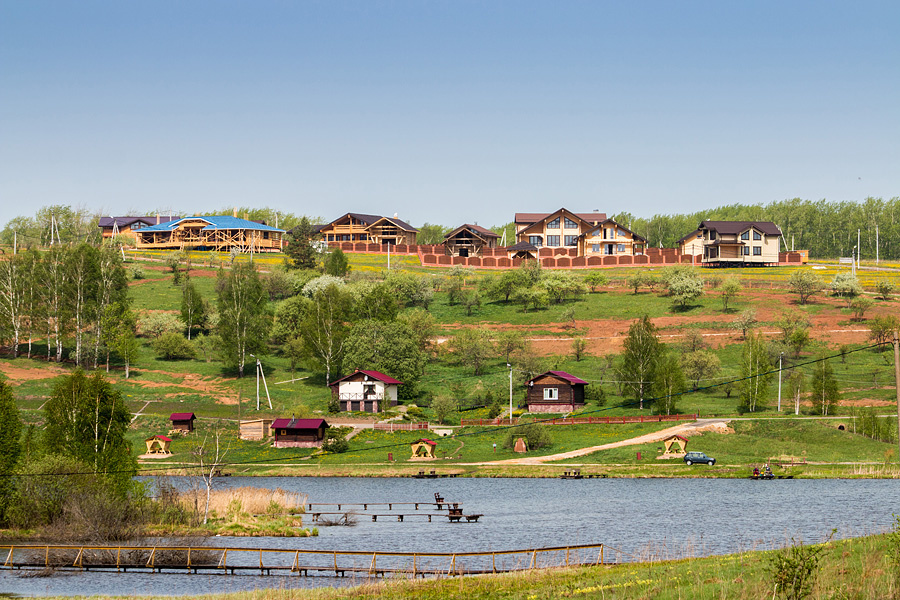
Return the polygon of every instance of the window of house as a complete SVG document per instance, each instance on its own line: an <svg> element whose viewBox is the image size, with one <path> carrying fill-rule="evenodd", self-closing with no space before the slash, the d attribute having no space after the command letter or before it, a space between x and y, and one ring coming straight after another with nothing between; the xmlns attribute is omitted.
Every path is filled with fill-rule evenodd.
<svg viewBox="0 0 900 600"><path fill-rule="evenodd" d="M560 244L560 235L547 235L547 247L558 247Z"/></svg>
<svg viewBox="0 0 900 600"><path fill-rule="evenodd" d="M577 237L579 236L573 235L565 235L564 238L565 246L576 246L577 244Z"/></svg>
<svg viewBox="0 0 900 600"><path fill-rule="evenodd" d="M145 226L145 224L139 221L137 221L130 226L131 230L136 230L141 228Z"/></svg>
<svg viewBox="0 0 900 600"><path fill-rule="evenodd" d="M564 223L565 229L578 229L578 224L568 218L565 218Z"/></svg>
<svg viewBox="0 0 900 600"><path fill-rule="evenodd" d="M753 249L753 255L756 256L761 256L762 254L762 247L758 246L754 246Z"/></svg>
<svg viewBox="0 0 900 600"><path fill-rule="evenodd" d="M710 248L709 251L709 257L712 258L717 258L718 254L718 248Z"/></svg>
<svg viewBox="0 0 900 600"><path fill-rule="evenodd" d="M626 252L626 246L623 244L618 244L617 248L617 252L619 253L623 253Z"/></svg>
<svg viewBox="0 0 900 600"><path fill-rule="evenodd" d="M740 239L743 240L749 240L750 238L750 232L748 231L744 231L746 232L741 233Z"/></svg>
<svg viewBox="0 0 900 600"><path fill-rule="evenodd" d="M757 241L761 240L762 238L760 232L754 230L753 233L753 239Z"/></svg>
<svg viewBox="0 0 900 600"><path fill-rule="evenodd" d="M627 233L623 230L621 229L617 229L617 235L620 237L627 237Z"/></svg>
<svg viewBox="0 0 900 600"><path fill-rule="evenodd" d="M741 250L742 250L742 255L746 256L750 254L750 247L748 246L743 246Z"/></svg>
<svg viewBox="0 0 900 600"><path fill-rule="evenodd" d="M558 400L558 388L544 388L543 393L544 391L544 400Z"/></svg>
<svg viewBox="0 0 900 600"><path fill-rule="evenodd" d="M560 219L558 216L557 218L553 220L548 222L546 226L547 229L559 229L560 227Z"/></svg>
<svg viewBox="0 0 900 600"><path fill-rule="evenodd" d="M543 245L542 237L540 236L529 236L529 243L539 248Z"/></svg>
<svg viewBox="0 0 900 600"><path fill-rule="evenodd" d="M591 249L592 253L599 253L600 251L600 244L592 244Z"/></svg>

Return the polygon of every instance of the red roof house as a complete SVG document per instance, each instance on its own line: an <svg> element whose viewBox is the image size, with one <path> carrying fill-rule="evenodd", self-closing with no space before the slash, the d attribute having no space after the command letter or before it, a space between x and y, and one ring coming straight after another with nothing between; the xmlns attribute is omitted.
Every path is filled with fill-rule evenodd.
<svg viewBox="0 0 900 600"><path fill-rule="evenodd" d="M324 419L312 419L280 418L273 421L271 428L274 434L274 447L278 448L291 447L301 447L306 448L321 447L325 436L325 431L329 426Z"/></svg>
<svg viewBox="0 0 900 600"><path fill-rule="evenodd" d="M534 378L527 382L528 389L526 401L529 412L540 413L562 413L571 412L584 407L585 403L584 389L588 382L563 371L548 371Z"/></svg>
<svg viewBox="0 0 900 600"><path fill-rule="evenodd" d="M332 393L338 400L342 411L378 412L386 408L397 404L397 386L402 385L402 382L380 372L371 370L356 370L355 372L331 383Z"/></svg>

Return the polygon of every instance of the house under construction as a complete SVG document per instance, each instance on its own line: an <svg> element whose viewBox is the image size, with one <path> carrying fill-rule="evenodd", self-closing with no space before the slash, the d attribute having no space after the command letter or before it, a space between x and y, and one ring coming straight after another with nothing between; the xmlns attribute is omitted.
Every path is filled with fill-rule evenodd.
<svg viewBox="0 0 900 600"><path fill-rule="evenodd" d="M285 231L264 224L243 219L233 216L191 216L143 228L135 232L135 244L137 249L202 250L252 252L277 252L282 250L284 242L283 238Z"/></svg>

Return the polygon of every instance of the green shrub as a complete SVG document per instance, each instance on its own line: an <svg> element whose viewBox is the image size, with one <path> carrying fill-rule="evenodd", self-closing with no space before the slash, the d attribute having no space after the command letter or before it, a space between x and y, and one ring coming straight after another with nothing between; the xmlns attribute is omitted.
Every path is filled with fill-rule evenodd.
<svg viewBox="0 0 900 600"><path fill-rule="evenodd" d="M544 426L533 423L530 423L519 427L515 427L508 430L506 438L504 441L503 447L507 449L513 449L518 438L524 438L528 450L530 451L552 446L552 438L547 428Z"/></svg>
<svg viewBox="0 0 900 600"><path fill-rule="evenodd" d="M152 346L160 358L167 360L180 360L193 358L195 354L195 350L192 343L179 333L170 332L162 335L153 342Z"/></svg>

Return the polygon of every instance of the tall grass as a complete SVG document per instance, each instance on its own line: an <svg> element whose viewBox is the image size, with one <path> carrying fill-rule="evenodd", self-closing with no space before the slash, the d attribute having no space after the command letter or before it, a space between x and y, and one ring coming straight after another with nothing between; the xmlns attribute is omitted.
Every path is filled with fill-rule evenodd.
<svg viewBox="0 0 900 600"><path fill-rule="evenodd" d="M306 494L286 491L280 488L270 489L251 487L243 487L227 490L213 490L210 495L210 511L220 515L225 515L236 510L252 514L299 513L304 512L308 497ZM206 490L191 490L180 494L180 500L186 507L204 506L206 499Z"/></svg>

